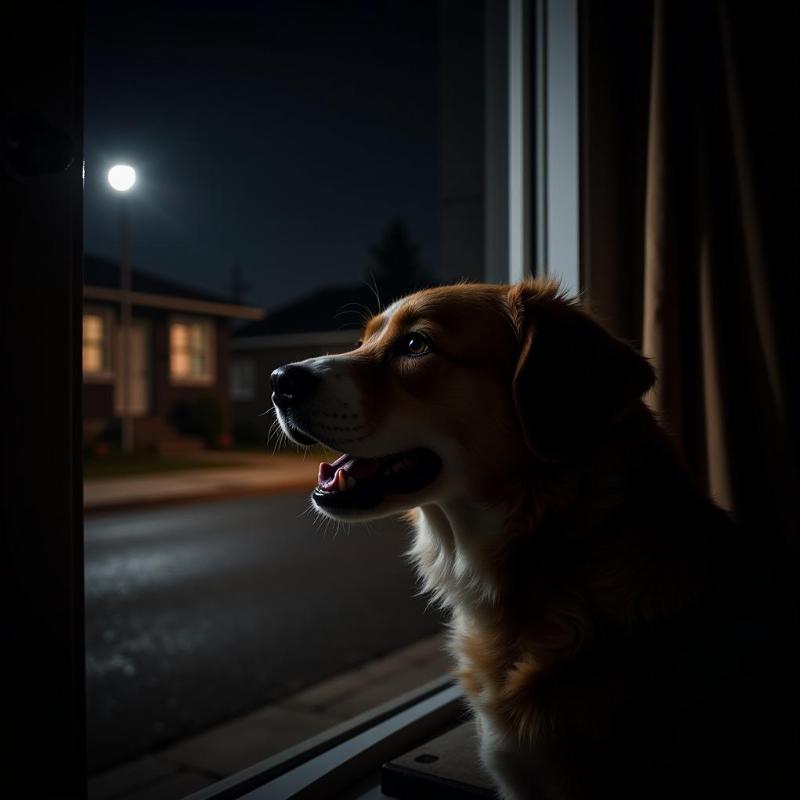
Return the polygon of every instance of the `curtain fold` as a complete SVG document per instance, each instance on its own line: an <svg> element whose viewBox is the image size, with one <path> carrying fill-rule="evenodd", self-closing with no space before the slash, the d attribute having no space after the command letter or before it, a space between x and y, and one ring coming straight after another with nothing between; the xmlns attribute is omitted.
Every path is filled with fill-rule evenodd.
<svg viewBox="0 0 800 800"><path fill-rule="evenodd" d="M781 542L798 555L798 508L797 356L794 352L798 315L796 230L798 161L793 87L797 76L797 49L791 40L787 7L766 3L753 4L672 0L598 2L584 7L584 215L584 282L590 304L613 328L635 341L657 369L658 381L647 400L676 439L696 479L718 503L759 534L760 542ZM607 115L619 95L634 98L610 122ZM608 79L640 88L634 91L607 85ZM609 251L621 259L610 269ZM630 36L637 36L643 46L631 47Z"/></svg>

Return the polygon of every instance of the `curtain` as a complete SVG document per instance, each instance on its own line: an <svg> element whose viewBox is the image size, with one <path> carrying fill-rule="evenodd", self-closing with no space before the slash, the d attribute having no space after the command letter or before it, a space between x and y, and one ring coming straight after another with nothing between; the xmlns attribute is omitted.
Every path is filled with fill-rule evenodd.
<svg viewBox="0 0 800 800"><path fill-rule="evenodd" d="M673 434L691 471L711 497L757 534L759 543L779 543L798 555L798 359L796 355L799 259L795 243L798 220L797 55L788 5L699 1L603 2L585 3L583 18L583 280L589 305L619 334L637 344L658 370L658 382L647 400Z"/></svg>

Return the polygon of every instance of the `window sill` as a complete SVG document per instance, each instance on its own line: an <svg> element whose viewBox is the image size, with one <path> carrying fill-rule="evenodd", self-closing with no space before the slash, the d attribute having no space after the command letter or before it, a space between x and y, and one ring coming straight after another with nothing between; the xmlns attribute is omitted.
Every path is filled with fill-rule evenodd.
<svg viewBox="0 0 800 800"><path fill-rule="evenodd" d="M345 789L379 770L383 763L453 726L464 712L461 692L449 676L443 676L283 752L189 796L184 800L232 800L239 797L248 800L282 800L301 795L308 798L332 798Z"/></svg>
<svg viewBox="0 0 800 800"><path fill-rule="evenodd" d="M186 388L207 388L215 385L216 381L216 377L214 376L203 378L189 378L185 379L181 378L176 378L171 376L169 379L170 386Z"/></svg>

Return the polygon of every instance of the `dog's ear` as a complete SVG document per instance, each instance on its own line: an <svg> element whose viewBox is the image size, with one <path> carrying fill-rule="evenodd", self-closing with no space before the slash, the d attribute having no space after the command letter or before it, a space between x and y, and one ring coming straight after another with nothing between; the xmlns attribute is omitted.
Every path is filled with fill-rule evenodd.
<svg viewBox="0 0 800 800"><path fill-rule="evenodd" d="M559 298L552 286L545 293L530 283L515 286L510 296L519 332L521 348L513 380L513 398L527 446L540 459L551 462L564 462L584 452L591 442L630 412L655 381L655 374L648 361L627 344L613 336L570 302Z"/></svg>

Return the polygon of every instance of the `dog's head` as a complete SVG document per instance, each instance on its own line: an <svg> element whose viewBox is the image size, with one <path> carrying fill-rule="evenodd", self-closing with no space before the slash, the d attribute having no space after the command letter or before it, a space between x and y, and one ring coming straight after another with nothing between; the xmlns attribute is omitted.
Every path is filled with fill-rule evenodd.
<svg viewBox="0 0 800 800"><path fill-rule="evenodd" d="M561 297L553 284L528 281L513 286L466 284L424 290L396 302L368 322L357 349L341 355L319 357L281 367L272 373L273 399L283 431L299 445L322 444L344 454L331 464L321 464L313 501L318 510L338 519L362 519L382 516L428 503L465 499L493 504L520 477L535 469L577 458L636 405L653 382L652 368L633 349L608 334L574 303Z"/></svg>

